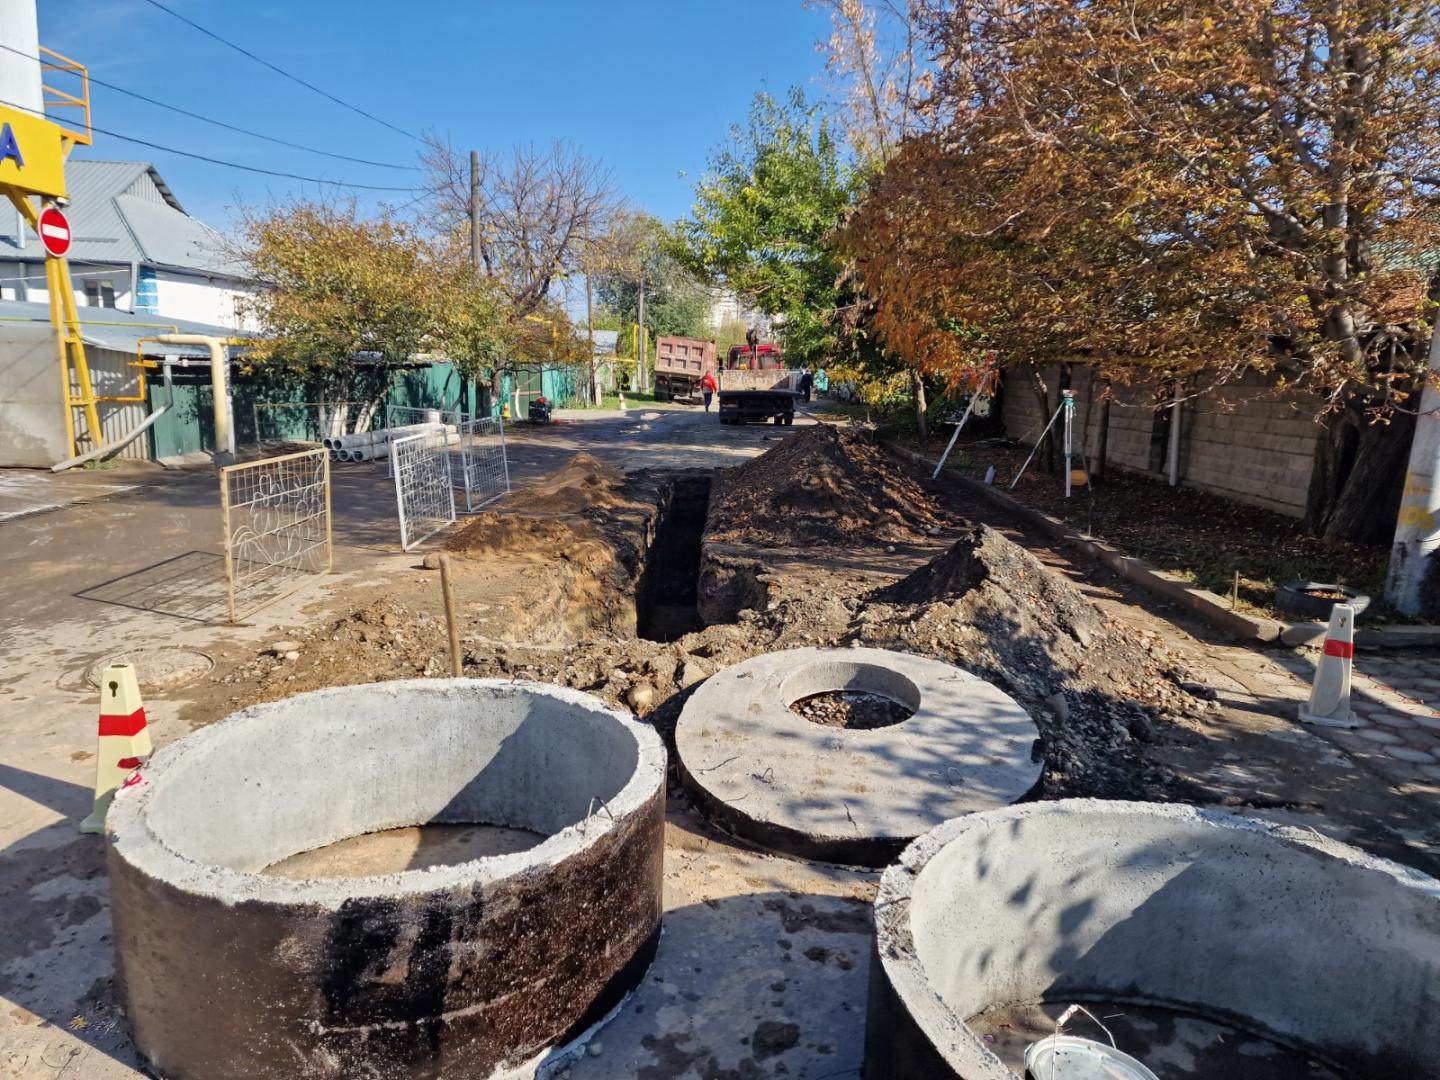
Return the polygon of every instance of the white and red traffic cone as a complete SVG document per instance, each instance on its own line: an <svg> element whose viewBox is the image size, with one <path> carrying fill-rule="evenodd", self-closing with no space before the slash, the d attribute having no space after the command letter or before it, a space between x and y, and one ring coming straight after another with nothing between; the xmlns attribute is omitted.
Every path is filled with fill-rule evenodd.
<svg viewBox="0 0 1440 1080"><path fill-rule="evenodd" d="M91 814L80 824L83 833L104 833L106 814L115 793L152 753L151 740L133 664L109 665L102 675L94 807Z"/></svg>
<svg viewBox="0 0 1440 1080"><path fill-rule="evenodd" d="M1303 722L1320 726L1340 728L1353 728L1359 726L1350 709L1351 678L1354 649L1353 641L1354 607L1338 603L1332 609L1331 616L1309 701L1299 708L1299 719Z"/></svg>

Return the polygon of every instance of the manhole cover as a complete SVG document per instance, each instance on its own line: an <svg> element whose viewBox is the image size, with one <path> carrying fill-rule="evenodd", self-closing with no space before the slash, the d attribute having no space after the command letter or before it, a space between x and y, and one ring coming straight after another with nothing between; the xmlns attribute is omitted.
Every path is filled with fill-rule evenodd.
<svg viewBox="0 0 1440 1080"><path fill-rule="evenodd" d="M92 665L86 675L87 680L95 689L100 687L104 668L114 664L130 663L135 665L137 680L142 691L155 691L173 689L191 684L206 676L215 666L210 656L196 650L166 646L151 648L138 648L107 657Z"/></svg>

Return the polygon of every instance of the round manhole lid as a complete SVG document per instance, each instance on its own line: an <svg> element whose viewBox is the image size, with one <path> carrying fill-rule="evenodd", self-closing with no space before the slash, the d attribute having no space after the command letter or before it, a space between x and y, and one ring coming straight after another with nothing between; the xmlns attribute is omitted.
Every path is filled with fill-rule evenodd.
<svg viewBox="0 0 1440 1080"><path fill-rule="evenodd" d="M172 646L150 648L137 648L106 657L92 665L87 672L86 679L95 688L100 688L104 669L111 665L128 663L135 666L137 680L142 691L161 691L186 686L203 678L214 668L214 661L206 654L197 650Z"/></svg>

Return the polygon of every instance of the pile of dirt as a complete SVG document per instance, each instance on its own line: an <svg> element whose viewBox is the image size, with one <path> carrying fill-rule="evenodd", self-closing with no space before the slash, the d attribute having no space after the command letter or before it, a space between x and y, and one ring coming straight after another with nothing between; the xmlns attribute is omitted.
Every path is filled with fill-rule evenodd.
<svg viewBox="0 0 1440 1080"><path fill-rule="evenodd" d="M1112 623L1068 581L1045 568L1032 554L988 526L971 526L949 550L899 581L871 593L861 636L866 644L901 642L916 651L945 657L1006 690L1029 709L1041 728L1047 765L1042 791L1048 798L1075 795L1117 795L1139 791L1163 796L1164 781L1147 771L1143 746L1167 738L1174 719L1201 713L1206 705L1181 688L1187 677L1174 660Z"/></svg>
<svg viewBox="0 0 1440 1080"><path fill-rule="evenodd" d="M868 430L816 425L804 428L764 454L717 475L713 490L707 536L712 541L772 547L911 544L945 527L946 515Z"/></svg>
<svg viewBox="0 0 1440 1080"><path fill-rule="evenodd" d="M633 582L643 559L642 545L656 513L656 485L648 475L629 477L584 452L575 454L565 465L475 516L447 538L443 548L455 556L459 574L486 564L489 574L497 561L512 567L543 566L552 586L539 600L517 615L523 628L555 603L578 610L588 605L598 614L594 626L618 629L634 623ZM434 564L436 556L428 556L426 566ZM533 640L552 639L531 634Z"/></svg>
<svg viewBox="0 0 1440 1080"><path fill-rule="evenodd" d="M523 498L527 512L534 514L572 514L611 508L627 502L622 493L626 483L625 474L617 468L605 464L589 453L579 451L565 465L546 476L524 487Z"/></svg>
<svg viewBox="0 0 1440 1080"><path fill-rule="evenodd" d="M872 594L875 600L893 603L920 604L968 597L977 612L1002 613L1015 619L1015 630L1045 636L1052 630L1060 630L1086 649L1104 633L1106 623L1098 610L1067 581L1045 568L1031 553L986 525L970 525L947 551L899 581Z"/></svg>
<svg viewBox="0 0 1440 1080"><path fill-rule="evenodd" d="M445 550L465 558L484 559L499 554L547 559L558 558L596 570L614 555L614 532L606 527L619 511L645 512L647 492L627 490L626 475L586 453L577 453L563 466L474 517L446 539Z"/></svg>

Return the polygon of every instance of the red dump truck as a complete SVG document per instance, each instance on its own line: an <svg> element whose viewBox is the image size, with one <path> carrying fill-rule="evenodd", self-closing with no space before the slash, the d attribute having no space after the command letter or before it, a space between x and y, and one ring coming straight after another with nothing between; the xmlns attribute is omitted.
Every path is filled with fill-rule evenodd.
<svg viewBox="0 0 1440 1080"><path fill-rule="evenodd" d="M678 399L699 400L699 383L706 371L715 372L716 351L715 342L679 337L659 337L656 342L655 369L655 391L657 399L672 401Z"/></svg>

